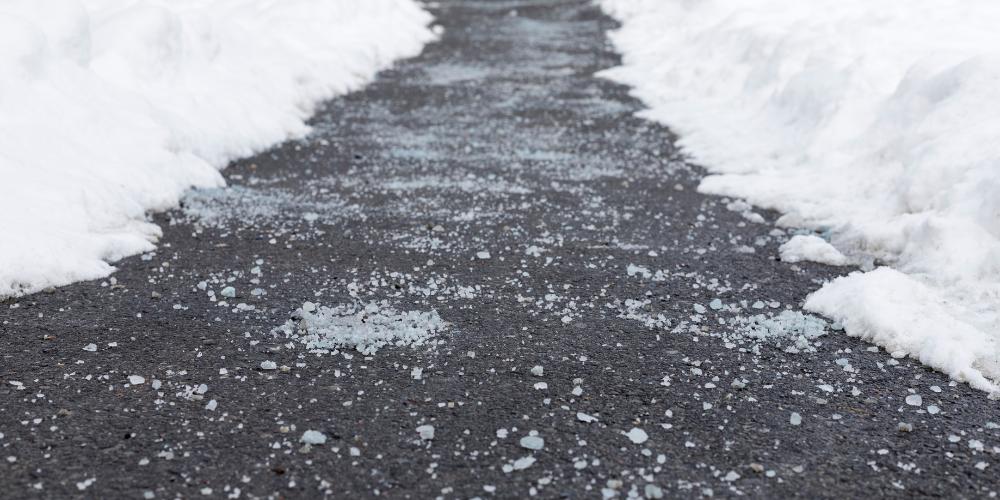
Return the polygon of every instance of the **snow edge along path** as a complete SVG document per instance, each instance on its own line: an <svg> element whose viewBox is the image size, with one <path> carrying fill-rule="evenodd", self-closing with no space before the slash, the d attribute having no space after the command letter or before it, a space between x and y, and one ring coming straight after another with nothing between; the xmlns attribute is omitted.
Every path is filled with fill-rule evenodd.
<svg viewBox="0 0 1000 500"><path fill-rule="evenodd" d="M219 171L231 161L309 132L306 122L317 103L360 87L395 60L416 55L437 36L429 26L433 17L412 0L210 0L10 0L0 4L0 300L82 280L104 278L116 269L108 263L152 249L162 231L146 219L146 212L174 208L185 189L225 185Z"/></svg>
<svg viewBox="0 0 1000 500"><path fill-rule="evenodd" d="M610 38L623 57L623 64L600 75L633 87L633 94L651 107L640 115L672 127L687 154L710 171L698 189L705 193L743 198L754 204L783 212L779 225L817 230L852 261L866 269L832 281L808 297L803 307L843 323L847 333L880 345L896 355L904 353L975 387L997 395L1000 372L1000 148L995 138L1000 135L1000 37L994 28L1000 21L1000 5L986 0L925 0L905 1L819 0L813 2L712 0L693 2L677 0L599 0L604 9L623 24ZM872 269L875 260L887 266Z"/></svg>

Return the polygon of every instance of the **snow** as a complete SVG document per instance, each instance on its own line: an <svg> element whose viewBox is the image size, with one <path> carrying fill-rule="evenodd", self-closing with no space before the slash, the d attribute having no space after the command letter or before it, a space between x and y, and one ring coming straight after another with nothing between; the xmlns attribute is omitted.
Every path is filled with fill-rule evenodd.
<svg viewBox="0 0 1000 500"><path fill-rule="evenodd" d="M0 3L0 299L81 280L105 277L115 269L108 262L151 249L161 230L145 218L146 211L171 208L188 187L217 187L224 184L218 170L232 160L310 131L305 121L318 101L358 88L395 59L413 55L436 36L426 27L431 17L412 0L111 0L8 0Z"/></svg>
<svg viewBox="0 0 1000 500"><path fill-rule="evenodd" d="M699 185L702 192L737 198L785 213L777 223L818 231L851 261L863 263L864 271L829 283L809 299L805 307L841 322L848 334L897 349L980 389L997 391L1000 326L1000 130L1000 34L1000 4L987 0L817 0L813 2L716 0L600 0L603 7L624 24L611 38L623 55L623 65L601 74L634 87L634 94L651 107L641 115L673 127L687 155L713 173ZM791 255L807 258L835 255L802 241L784 249Z"/></svg>
<svg viewBox="0 0 1000 500"><path fill-rule="evenodd" d="M792 263L807 261L815 262L835 266L843 266L849 263L847 257L825 240L815 235L795 235L778 249L782 261Z"/></svg>

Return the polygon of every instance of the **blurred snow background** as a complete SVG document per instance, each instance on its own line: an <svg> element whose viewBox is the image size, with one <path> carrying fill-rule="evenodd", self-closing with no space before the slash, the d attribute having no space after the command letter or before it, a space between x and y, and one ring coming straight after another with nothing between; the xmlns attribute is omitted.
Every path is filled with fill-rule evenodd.
<svg viewBox="0 0 1000 500"><path fill-rule="evenodd" d="M397 58L415 55L435 36L427 26L432 17L411 0L5 0L0 3L0 297L23 294L79 280L99 278L114 270L108 262L151 249L161 230L146 220L145 212L173 207L185 188L223 185L219 170L230 161L308 131L305 121L318 101L359 87Z"/></svg>
<svg viewBox="0 0 1000 500"><path fill-rule="evenodd" d="M700 184L702 192L737 197L783 212L782 225L815 229L864 270L828 283L810 297L804 307L842 322L849 334L870 340L898 354L906 353L980 389L996 391L1000 373L1000 139L1000 3L987 0L702 0L600 0L603 7L624 24L611 38L624 57L623 66L603 72L605 76L634 87L634 94L651 107L643 116L666 123L679 134L684 150L713 173ZM873 270L872 261L887 265Z"/></svg>

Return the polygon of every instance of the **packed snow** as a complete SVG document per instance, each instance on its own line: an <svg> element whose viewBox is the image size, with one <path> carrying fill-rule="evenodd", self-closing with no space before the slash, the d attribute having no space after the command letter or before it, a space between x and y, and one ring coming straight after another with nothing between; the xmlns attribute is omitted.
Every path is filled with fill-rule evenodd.
<svg viewBox="0 0 1000 500"><path fill-rule="evenodd" d="M74 0L8 0L0 3L0 235L0 298L20 295L80 280L104 277L115 269L108 262L151 249L161 230L146 219L146 211L172 208L186 188L223 186L218 170L232 160L309 131L305 121L318 101L358 88L395 59L414 55L435 36L428 27L431 17L412 0Z"/></svg>
<svg viewBox="0 0 1000 500"><path fill-rule="evenodd" d="M715 0L601 0L602 6L624 24L611 38L623 55L623 65L602 74L634 87L634 94L650 106L643 116L666 123L679 133L684 151L713 173L699 185L702 192L741 198L784 213L778 224L812 229L829 236L833 246L865 270L826 284L805 306L843 324L847 333L908 354L957 378L989 391L998 390L1000 347L1000 174L1000 44L1000 4L987 0L817 0L812 2Z"/></svg>
<svg viewBox="0 0 1000 500"><path fill-rule="evenodd" d="M795 235L779 248L781 260L786 262L793 263L805 261L811 261L836 266L843 266L849 263L848 258L827 241L816 235Z"/></svg>

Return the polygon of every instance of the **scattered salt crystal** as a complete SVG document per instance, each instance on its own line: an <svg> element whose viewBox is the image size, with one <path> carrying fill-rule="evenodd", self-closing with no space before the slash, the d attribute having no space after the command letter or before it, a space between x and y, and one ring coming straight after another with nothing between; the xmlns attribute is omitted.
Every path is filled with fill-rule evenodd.
<svg viewBox="0 0 1000 500"><path fill-rule="evenodd" d="M637 444L642 444L648 440L648 434L644 430L637 428L633 428L625 435L630 439L632 443Z"/></svg>
<svg viewBox="0 0 1000 500"><path fill-rule="evenodd" d="M576 416L579 421L587 423L592 423L597 421L597 418L588 414L581 412L577 412Z"/></svg>
<svg viewBox="0 0 1000 500"><path fill-rule="evenodd" d="M260 364L260 368L264 370L273 370L277 369L277 365L274 361L266 360L267 361L262 361Z"/></svg>
<svg viewBox="0 0 1000 500"><path fill-rule="evenodd" d="M95 352L97 349L97 345L93 343L90 343L81 348L85 351L91 352Z"/></svg>
<svg viewBox="0 0 1000 500"><path fill-rule="evenodd" d="M536 459L532 456L527 456L518 459L514 461L513 466L513 470L523 470L529 467L535 463Z"/></svg>
<svg viewBox="0 0 1000 500"><path fill-rule="evenodd" d="M699 304L694 304L693 308L697 314L703 314L708 311L707 310L703 305Z"/></svg>
<svg viewBox="0 0 1000 500"><path fill-rule="evenodd" d="M714 310L718 310L722 309L723 305L723 303L720 299L716 298L710 302L709 307Z"/></svg>
<svg viewBox="0 0 1000 500"><path fill-rule="evenodd" d="M662 490L658 485L652 484L647 484L644 489L645 497L649 499L658 499L663 498L664 494Z"/></svg>
<svg viewBox="0 0 1000 500"><path fill-rule="evenodd" d="M940 408L938 406L934 405L928 405L926 409L929 414L934 415L939 413L940 412Z"/></svg>
<svg viewBox="0 0 1000 500"><path fill-rule="evenodd" d="M800 414L796 412L792 412L790 416L790 420L789 420L791 425L796 426L800 425L802 421L802 418Z"/></svg>
<svg viewBox="0 0 1000 500"><path fill-rule="evenodd" d="M534 389L539 390L545 390L549 387L548 386L546 382L538 382L534 384Z"/></svg>
<svg viewBox="0 0 1000 500"><path fill-rule="evenodd" d="M228 287L223 288L220 293L223 297L232 298L236 297L236 292L235 288L231 286L226 286Z"/></svg>
<svg viewBox="0 0 1000 500"><path fill-rule="evenodd" d="M735 471L731 471L726 474L723 479L728 482L732 482L738 480L741 476L737 473Z"/></svg>
<svg viewBox="0 0 1000 500"><path fill-rule="evenodd" d="M480 251L476 253L476 257L479 259L483 259L483 260L492 258L490 252L486 251Z"/></svg>
<svg viewBox="0 0 1000 500"><path fill-rule="evenodd" d="M216 400L212 399L206 404L205 409L209 411L213 411L217 408L218 404Z"/></svg>
<svg viewBox="0 0 1000 500"><path fill-rule="evenodd" d="M536 436L525 436L520 439L520 446L527 449L534 450L541 450L544 446L544 439L540 437Z"/></svg>
<svg viewBox="0 0 1000 500"><path fill-rule="evenodd" d="M544 370L543 366L537 365L533 366L530 371L532 375L540 377L543 376Z"/></svg>
<svg viewBox="0 0 1000 500"><path fill-rule="evenodd" d="M300 439L301 442L312 445L321 445L327 442L327 436L321 432L313 430L306 430L303 434Z"/></svg>
<svg viewBox="0 0 1000 500"><path fill-rule="evenodd" d="M137 385L144 384L145 382L145 378L141 376L137 375L130 375L128 378L129 383L132 385Z"/></svg>
<svg viewBox="0 0 1000 500"><path fill-rule="evenodd" d="M905 401L907 405L914 406L922 406L922 397L918 394L911 394L905 397Z"/></svg>
<svg viewBox="0 0 1000 500"><path fill-rule="evenodd" d="M416 431L422 440L430 440L434 439L435 433L435 429L432 425L427 424L416 427Z"/></svg>

